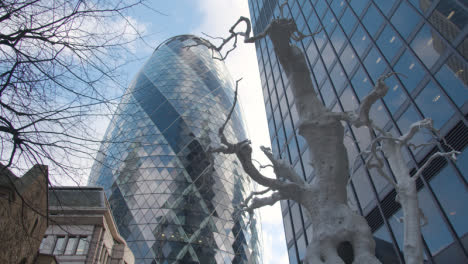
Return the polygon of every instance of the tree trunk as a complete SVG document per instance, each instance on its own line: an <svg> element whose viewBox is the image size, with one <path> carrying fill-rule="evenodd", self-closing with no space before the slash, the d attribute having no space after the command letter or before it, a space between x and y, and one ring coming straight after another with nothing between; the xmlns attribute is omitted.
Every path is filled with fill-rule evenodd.
<svg viewBox="0 0 468 264"><path fill-rule="evenodd" d="M397 190L397 201L401 204L404 216L404 254L406 264L423 264L421 231L420 226L420 211L418 203L416 184L416 181L410 177L409 171L401 151L401 145L392 140L386 140L384 143L384 152L388 160L390 166L396 178Z"/></svg>

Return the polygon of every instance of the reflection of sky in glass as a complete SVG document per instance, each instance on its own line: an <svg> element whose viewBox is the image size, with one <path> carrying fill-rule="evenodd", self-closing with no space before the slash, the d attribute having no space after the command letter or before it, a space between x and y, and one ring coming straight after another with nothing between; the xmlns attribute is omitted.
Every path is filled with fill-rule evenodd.
<svg viewBox="0 0 468 264"><path fill-rule="evenodd" d="M347 8L344 14L341 18L341 24L345 32L349 37L350 35L352 30L357 20L350 8ZM318 1L321 2L323 1Z"/></svg>
<svg viewBox="0 0 468 264"><path fill-rule="evenodd" d="M421 80L425 73L420 64L416 60L410 53L411 52L407 51L400 57L394 68L395 71L401 73L405 74L407 76L400 76L401 81L403 82L405 86L408 91L412 91L418 84Z"/></svg>
<svg viewBox="0 0 468 264"><path fill-rule="evenodd" d="M357 95L361 100L371 91L372 87L368 78L361 67L356 73L352 79L352 83Z"/></svg>
<svg viewBox="0 0 468 264"><path fill-rule="evenodd" d="M436 74L436 78L451 98L458 106L462 106L468 99L468 86L462 81L464 78L466 83L467 79L468 72L465 72L466 69L455 67L459 65L463 65L461 60L454 55L447 60L447 61Z"/></svg>
<svg viewBox="0 0 468 264"><path fill-rule="evenodd" d="M419 205L424 214L429 220L427 224L421 228L423 236L432 254L436 253L444 247L454 241L446 226L442 218L436 208L435 205L426 188L424 188L418 192Z"/></svg>
<svg viewBox="0 0 468 264"><path fill-rule="evenodd" d="M430 184L441 204L447 216L450 220L458 235L461 237L468 232L468 210L466 210L466 203L468 200L468 194L463 184L456 175L454 170L450 166L446 166L435 178L431 179Z"/></svg>
<svg viewBox="0 0 468 264"><path fill-rule="evenodd" d="M383 17L379 14L376 8L372 3L369 8L366 12L363 19L363 23L368 31L372 36L376 34L381 25L383 21Z"/></svg>
<svg viewBox="0 0 468 264"><path fill-rule="evenodd" d="M434 84L433 82L429 82L426 86L417 97L415 100L417 105L421 110L426 118L431 118L434 123L434 127L437 129L441 128L446 121L451 117L454 112L453 108L448 103L445 97L441 92Z"/></svg>
<svg viewBox="0 0 468 264"><path fill-rule="evenodd" d="M388 13L393 6L395 2L395 0L374 0L374 1L379 8L381 9L384 14L388 14Z"/></svg>
<svg viewBox="0 0 468 264"><path fill-rule="evenodd" d="M391 113L394 114L399 108L402 104L407 98L406 94L403 92L401 87L394 76L393 76L389 78L385 81L385 82L389 88L388 92L387 93L384 98L384 100Z"/></svg>
<svg viewBox="0 0 468 264"><path fill-rule="evenodd" d="M387 65L382 57L378 52L376 48L373 48L368 54L364 61L364 64L369 74L373 80L375 83L380 76L381 76L385 69Z"/></svg>
<svg viewBox="0 0 468 264"><path fill-rule="evenodd" d="M400 39L395 32L389 25L387 25L379 37L377 41L377 43L382 52L386 58L390 61L391 61L401 47L401 41Z"/></svg>
<svg viewBox="0 0 468 264"><path fill-rule="evenodd" d="M445 48L445 46L438 38L436 39L433 38L433 33L428 26L424 26L418 33L412 42L411 46L418 56L428 68L431 68L443 52Z"/></svg>
<svg viewBox="0 0 468 264"><path fill-rule="evenodd" d="M408 37L420 20L420 16L405 2L401 2L400 6L398 8L392 17L391 20L395 27L402 35L405 39Z"/></svg>

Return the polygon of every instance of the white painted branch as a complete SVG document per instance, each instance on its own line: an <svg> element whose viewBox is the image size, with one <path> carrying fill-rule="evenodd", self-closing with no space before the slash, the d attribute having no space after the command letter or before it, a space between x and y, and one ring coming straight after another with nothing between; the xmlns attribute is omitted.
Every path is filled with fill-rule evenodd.
<svg viewBox="0 0 468 264"><path fill-rule="evenodd" d="M454 151L446 152L437 152L430 156L430 157L418 170L412 177L415 181L430 164L433 160L439 157L448 157L453 160L455 161L456 159L456 155L462 154L461 153L461 152L453 150Z"/></svg>
<svg viewBox="0 0 468 264"><path fill-rule="evenodd" d="M273 205L277 202L283 199L284 199L281 194L281 193L277 191L278 192L274 192L271 196L258 198L258 197L253 198L251 204L246 207L242 210L252 213L254 209L260 208L268 205L269 206Z"/></svg>
<svg viewBox="0 0 468 264"><path fill-rule="evenodd" d="M304 184L306 183L295 171L289 163L283 160L276 160L273 156L270 149L263 146L261 146L261 148L262 152L266 155L271 162L273 166L274 171L277 177L281 177L290 181L293 182L300 184Z"/></svg>

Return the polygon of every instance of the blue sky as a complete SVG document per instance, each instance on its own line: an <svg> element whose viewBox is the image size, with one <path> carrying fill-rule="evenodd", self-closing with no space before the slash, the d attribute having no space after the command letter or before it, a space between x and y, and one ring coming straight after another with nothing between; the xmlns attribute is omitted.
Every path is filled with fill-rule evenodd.
<svg viewBox="0 0 468 264"><path fill-rule="evenodd" d="M231 25L236 22L239 16L249 16L247 0L176 0L174 1L154 1L148 2L148 7L141 6L130 11L127 15L134 20L136 25L144 31L146 36L146 43L140 43L135 46L135 54L143 60L127 65L127 78L129 82L157 46L166 39L176 35L185 34L192 34L199 35L203 32L213 36L226 36ZM234 79L242 78L239 94L240 101L247 127L248 133L254 147L254 158L266 165L267 160L258 149L261 145L270 146L269 137L264 106L254 45L240 44L237 50L229 55L226 64ZM288 263L283 227L279 203L274 206L263 208L261 212L263 235L264 263ZM272 171L266 171L266 176L273 177ZM153 10L158 11L166 15L159 14Z"/></svg>

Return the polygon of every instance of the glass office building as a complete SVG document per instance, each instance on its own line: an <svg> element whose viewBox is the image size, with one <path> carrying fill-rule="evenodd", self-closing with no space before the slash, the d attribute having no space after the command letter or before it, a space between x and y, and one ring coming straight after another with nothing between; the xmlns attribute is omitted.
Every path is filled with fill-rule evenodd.
<svg viewBox="0 0 468 264"><path fill-rule="evenodd" d="M134 79L123 98L107 130L101 149L91 173L89 184L104 186L118 229L133 251L137 263L261 263L257 221L237 214L234 209L251 191L251 183L234 155L211 155L206 151L210 144L219 145L217 130L224 122L233 102L234 84L223 62L212 58L212 51L200 44L207 44L207 41L190 35L183 35L169 39L159 46ZM246 138L239 108L237 106L225 130L227 138L233 142Z"/></svg>
<svg viewBox="0 0 468 264"><path fill-rule="evenodd" d="M420 205L428 219L428 224L422 227L425 258L428 263L468 263L468 212L466 204L468 200L468 130L467 126L468 100L468 38L468 2L460 0L288 0L284 10L285 17L293 18L299 30L308 35L323 28L319 34L296 43L304 52L311 71L314 86L324 104L335 111L345 111L354 109L373 86L380 75L392 71L404 74L390 77L386 82L390 88L388 94L372 108L371 115L377 124L396 136L406 132L411 123L424 118L432 118L435 126L451 147L462 152L457 161L439 158L432 162L417 182ZM397 260L386 263L403 262L401 250L403 242L403 224L397 220L402 214L400 206L395 200L395 192L383 178L362 165L364 160L356 155L368 147L371 136L366 128L358 129L346 126L347 135L345 139L353 176L349 189L349 194L353 207L366 218L378 242L378 251L383 247L390 248ZM313 168L308 164L309 150L304 140L296 132L298 117L290 87L276 57L269 38L255 42L273 151L276 156L289 160L299 174L310 181L314 176ZM290 263L298 263L304 256L310 233L309 223L301 207L290 201L282 201L282 209ZM279 0L248 0L255 34L261 32L273 17L279 16ZM405 156L413 174L433 152L449 149L443 143L414 149L407 149ZM433 137L428 133L421 133L413 140L415 144L428 142Z"/></svg>

